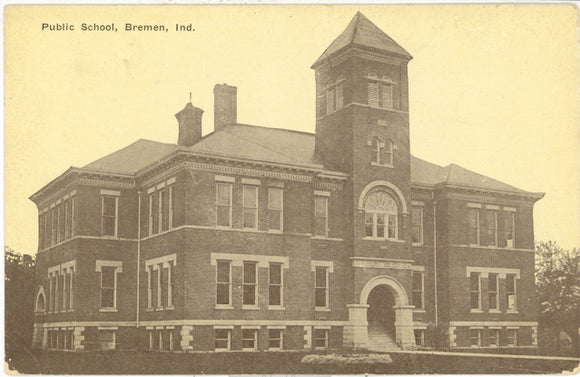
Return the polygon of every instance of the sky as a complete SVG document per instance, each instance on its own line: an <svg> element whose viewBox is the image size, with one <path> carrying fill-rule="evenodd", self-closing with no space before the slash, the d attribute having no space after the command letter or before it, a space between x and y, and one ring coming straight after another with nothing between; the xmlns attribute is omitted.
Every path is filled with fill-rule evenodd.
<svg viewBox="0 0 580 377"><path fill-rule="evenodd" d="M238 122L314 133L315 119L314 72L309 67L344 29L358 10L414 56L409 65L410 125L411 152L418 157L443 166L454 163L528 191L547 193L535 206L535 240L554 240L567 248L580 246L580 200L578 102L578 19L576 7L568 5L412 5L346 6L342 5L180 6L10 6L5 9L5 162L5 244L22 253L37 252L37 208L28 198L71 166L81 167L141 138L175 144L178 130L174 115L190 100L204 111L203 134L213 130L213 85L223 83L238 86ZM125 23L167 25L169 32L124 31ZM117 32L81 31L81 24L116 24ZM75 31L42 31L42 23L75 25ZM175 23L194 26L192 32L174 32Z"/></svg>

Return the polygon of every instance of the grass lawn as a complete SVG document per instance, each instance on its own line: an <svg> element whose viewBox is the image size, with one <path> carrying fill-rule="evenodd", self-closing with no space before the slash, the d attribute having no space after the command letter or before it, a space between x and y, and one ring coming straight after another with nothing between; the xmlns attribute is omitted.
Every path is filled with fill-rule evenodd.
<svg viewBox="0 0 580 377"><path fill-rule="evenodd" d="M378 363L347 365L319 364L302 364L301 360L308 352L244 352L180 354L174 353L120 352L82 352L76 353L52 351L35 351L14 356L9 364L13 369L26 374L206 374L408 374L416 373L457 374L505 374L560 373L565 370L572 370L579 362L567 361L516 359L503 359L491 357L471 357L467 356L394 353L390 355L392 359L392 364ZM344 355L361 355L365 352L339 351Z"/></svg>

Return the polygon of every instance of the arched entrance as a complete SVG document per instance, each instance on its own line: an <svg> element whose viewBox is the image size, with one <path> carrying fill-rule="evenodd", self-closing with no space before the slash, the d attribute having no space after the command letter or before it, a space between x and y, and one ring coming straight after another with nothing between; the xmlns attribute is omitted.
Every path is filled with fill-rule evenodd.
<svg viewBox="0 0 580 377"><path fill-rule="evenodd" d="M378 350L392 348L396 348L396 327L395 325L396 315L394 307L395 303L394 295L390 288L386 285L380 285L373 288L369 294L367 302L368 306L367 312L368 332L368 348Z"/></svg>

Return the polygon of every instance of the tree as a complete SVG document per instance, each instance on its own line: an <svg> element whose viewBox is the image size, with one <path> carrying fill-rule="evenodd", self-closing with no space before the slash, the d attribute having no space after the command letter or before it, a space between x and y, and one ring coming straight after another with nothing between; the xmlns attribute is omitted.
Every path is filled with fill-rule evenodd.
<svg viewBox="0 0 580 377"><path fill-rule="evenodd" d="M579 249L567 250L560 247L556 242L550 241L536 244L536 270L535 274L536 284L536 297L538 301L539 315L538 319L540 328L549 328L553 330L555 345L559 349L559 334L563 329L572 339L572 343L575 353L578 353L578 331L580 324L580 255Z"/></svg>
<svg viewBox="0 0 580 377"><path fill-rule="evenodd" d="M6 357L7 359L19 352L25 352L29 350L31 344L33 324L34 286L34 267L35 261L32 255L18 253L5 245L5 337Z"/></svg>

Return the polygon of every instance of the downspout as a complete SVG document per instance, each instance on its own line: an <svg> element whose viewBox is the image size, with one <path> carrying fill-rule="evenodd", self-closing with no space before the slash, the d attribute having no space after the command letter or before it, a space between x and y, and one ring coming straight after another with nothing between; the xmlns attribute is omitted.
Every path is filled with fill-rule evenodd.
<svg viewBox="0 0 580 377"><path fill-rule="evenodd" d="M434 297L434 301L435 311L434 309L435 317L435 325L438 326L438 294L437 271L437 228L436 207L437 203L435 200L433 203L433 237L434 259L434 291L435 295Z"/></svg>
<svg viewBox="0 0 580 377"><path fill-rule="evenodd" d="M139 328L140 326L140 271L141 249L141 190L138 193L138 217L137 222L138 226L137 233L137 257L136 280L136 327Z"/></svg>

